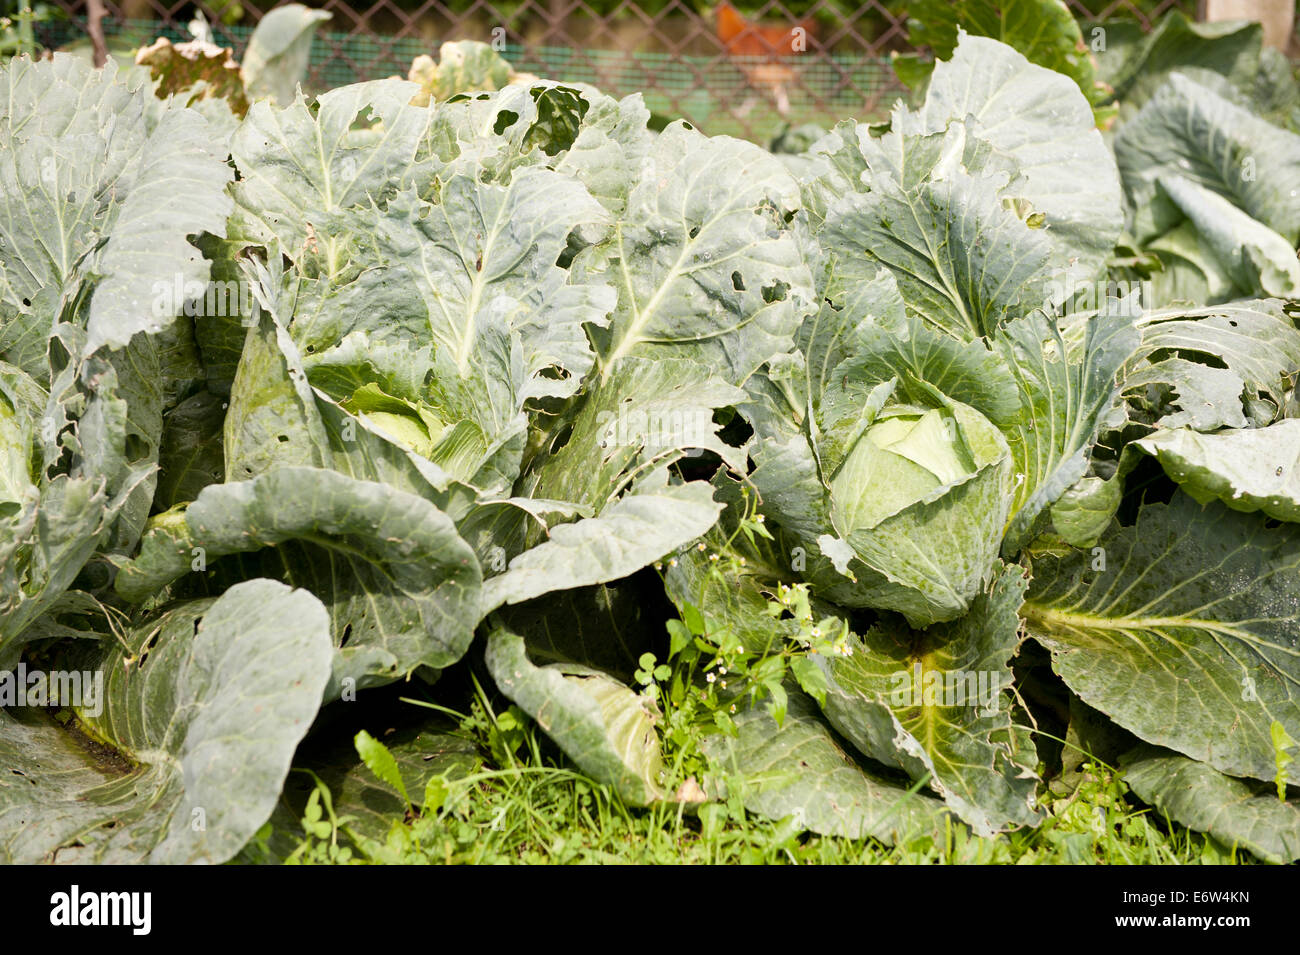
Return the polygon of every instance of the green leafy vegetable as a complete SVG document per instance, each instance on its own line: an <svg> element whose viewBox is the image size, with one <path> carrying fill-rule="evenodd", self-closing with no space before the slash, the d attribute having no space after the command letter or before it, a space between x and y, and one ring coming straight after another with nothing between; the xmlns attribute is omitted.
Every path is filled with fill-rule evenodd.
<svg viewBox="0 0 1300 955"><path fill-rule="evenodd" d="M1299 611L1294 598L1300 566L1300 542L1292 526L1269 529L1258 515L1236 513L1217 503L1202 507L1181 493L1169 504L1146 505L1135 524L1103 537L1094 551L1034 560L1032 585L1023 611L1029 633L1052 650L1053 667L1082 699L1146 741L1179 751L1226 773L1272 780L1275 771L1273 747L1268 728L1273 719L1300 729L1300 675L1294 642Z"/></svg>
<svg viewBox="0 0 1300 955"><path fill-rule="evenodd" d="M236 584L220 598L175 605L101 649L87 650L67 662L80 672L99 675L103 695L80 710L81 727L65 730L36 709L3 712L0 752L8 769L0 786L0 815L6 835L0 848L8 862L221 863L232 857L269 817L281 790L295 749L315 715L330 672L327 613L312 595L266 579ZM108 745L87 745L86 737Z"/></svg>
<svg viewBox="0 0 1300 955"><path fill-rule="evenodd" d="M535 666L527 659L523 639L504 630L495 630L489 637L486 662L498 685L547 732L582 769L598 781L609 783L628 803L641 806L662 798L659 776L663 766L654 727L657 717L653 704L602 672L575 665Z"/></svg>
<svg viewBox="0 0 1300 955"><path fill-rule="evenodd" d="M65 56L0 64L0 823L0 856L10 861L340 862L452 856L481 836L464 805L546 777L623 820L626 806L695 817L706 840L748 811L775 820L775 832L882 841L948 856L967 841L1032 826L1082 859L1098 827L1077 833L1071 794L1124 795L1108 767L1123 753L1133 798L1266 861L1295 860L1298 842L1288 774L1300 728L1300 435L1299 86L1255 25L1075 23L1059 0L910 7L934 66L898 59L917 94L882 123L790 128L770 150L651 116L642 100L517 73L487 44L454 41L398 77L310 94L299 88L321 12L290 4L262 18L241 68L202 45L154 44L127 70ZM30 706L8 701L18 675L39 670L57 691Z"/></svg>

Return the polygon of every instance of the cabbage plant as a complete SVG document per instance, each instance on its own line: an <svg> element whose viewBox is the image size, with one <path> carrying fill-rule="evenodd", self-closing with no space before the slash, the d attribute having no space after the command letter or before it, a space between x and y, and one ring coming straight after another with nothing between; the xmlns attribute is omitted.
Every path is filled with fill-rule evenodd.
<svg viewBox="0 0 1300 955"><path fill-rule="evenodd" d="M823 833L904 842L1039 825L1045 788L1080 777L1079 748L1126 767L1134 794L1188 825L1277 861L1300 856L1300 811L1286 771L1300 727L1300 573L1295 225L1300 144L1285 110L1300 95L1258 50L1258 33L1163 27L1095 72L1073 61L1076 32L1056 8L1030 59L996 39L948 29L923 93L875 126L845 121L796 156L676 124L654 131L642 99L515 75L480 45L453 46L413 75L307 95L284 84L231 112L210 87L63 56L0 66L0 762L0 860L215 862L287 853L307 799L290 767L331 771L357 846L412 810L439 774L470 772L481 757L420 713L352 753L357 695L437 694L467 657L580 768L631 806L722 797ZM90 677L94 699L65 679L18 703L16 675L37 667ZM706 777L679 786L663 740L698 745ZM661 662L715 652L737 669L708 675ZM305 35L289 31L284 69L305 58ZM700 696L707 732L680 722ZM331 733L348 729L341 762Z"/></svg>
<svg viewBox="0 0 1300 955"><path fill-rule="evenodd" d="M843 123L790 164L800 172L821 302L797 333L797 350L773 360L749 382L743 412L754 430L750 473L773 537L761 546L734 534L713 538L750 569L739 596L711 587L697 557L668 573L668 588L684 611L699 604L752 639L764 607L753 595L805 583L817 604L818 630L851 633L845 654L817 654L798 680L827 723L866 757L910 774L980 834L1038 823L1042 743L1009 693L974 708L952 694L979 673L1006 688L1046 649L1053 673L1071 689L1071 732L1101 744L1089 721L1102 712L1111 758L1130 766L1146 799L1193 825L1239 840L1269 858L1295 858L1295 799L1278 803L1268 785L1286 758L1275 742L1297 721L1293 636L1297 632L1294 524L1268 525L1291 515L1289 418L1300 357L1292 304L1240 295L1291 295L1295 241L1275 229L1295 220L1295 198L1280 195L1300 139L1258 117L1232 127L1271 144L1268 181L1235 178L1247 153L1214 124L1245 115L1247 95L1203 96L1180 74L1150 79L1169 88L1121 118L1112 153L1093 123L1097 114L1073 80L1031 63L996 41L960 32L951 60L937 62L919 103L895 108L886 129ZM830 778L770 786L754 806L814 805L825 787L853 808L821 831L876 833L902 810L870 777L861 783ZM732 769L767 767L787 750L744 731L714 748ZM809 766L833 752L801 705L789 743ZM1189 308L1168 301L1170 282L1223 306ZM1171 28L1150 39L1165 64L1182 57ZM1173 771L1198 783L1190 800L1159 775ZM1153 475L1141 456L1156 458L1169 479ZM1191 264L1213 279L1208 293Z"/></svg>

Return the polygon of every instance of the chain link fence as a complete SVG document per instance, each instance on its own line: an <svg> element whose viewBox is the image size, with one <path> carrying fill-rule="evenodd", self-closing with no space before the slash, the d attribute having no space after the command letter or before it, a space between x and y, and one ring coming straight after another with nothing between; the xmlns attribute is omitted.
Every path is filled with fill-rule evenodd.
<svg viewBox="0 0 1300 955"><path fill-rule="evenodd" d="M640 91L651 110L670 118L683 117L710 134L726 133L764 141L788 123L829 125L843 118L874 119L883 114L903 90L890 66L890 52L909 51L906 0L759 0L739 6L743 18L772 32L752 35L748 47L761 44L755 55L722 40L713 1L665 0L386 0L355 6L342 0L309 3L333 14L316 34L306 86L318 90L359 81L406 74L415 55L436 53L440 43L464 38L489 42L517 69L560 81L591 83L616 97ZM106 0L105 30L111 52L125 53L160 37L189 39L187 24L200 9L212 25L217 41L241 57L253 28L275 2L246 0ZM88 0L46 0L47 15L36 22L36 40L48 49L84 42ZM1067 0L1083 19L1134 18L1144 29L1171 7L1193 14L1194 0ZM773 37L796 26L803 28L802 52L783 55L758 37Z"/></svg>

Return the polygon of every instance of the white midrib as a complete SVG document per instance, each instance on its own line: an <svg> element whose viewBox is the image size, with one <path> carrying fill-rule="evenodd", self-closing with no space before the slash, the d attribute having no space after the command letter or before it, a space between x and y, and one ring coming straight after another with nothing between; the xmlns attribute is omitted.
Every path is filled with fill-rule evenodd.
<svg viewBox="0 0 1300 955"><path fill-rule="evenodd" d="M469 357L474 339L474 317L477 313L482 296L483 283L482 278L483 273L479 271L475 275L472 285L470 298L467 304L466 313L466 320L461 332L457 337L457 345L455 353L458 372L462 378L466 377L468 370Z"/></svg>
<svg viewBox="0 0 1300 955"><path fill-rule="evenodd" d="M650 320L670 285L681 273L681 266L692 246L690 241L684 243L676 261L643 310L637 307L624 248L622 226L620 222L617 227L617 241L624 286L627 292L628 304L633 316L626 333L620 340L618 345L606 360L602 377L607 378L611 369L630 349L640 338L640 332Z"/></svg>
<svg viewBox="0 0 1300 955"><path fill-rule="evenodd" d="M1073 630L1133 631L1138 630L1158 631L1166 627L1178 627L1200 630L1231 637L1252 644L1264 642L1255 634L1241 628L1210 619L1191 617L1139 616L1135 615L1110 617L1051 609L1027 601L1024 606L1024 616L1028 619L1038 620L1050 624L1055 622ZM1293 651L1275 644L1268 645L1300 657L1300 651Z"/></svg>
<svg viewBox="0 0 1300 955"><path fill-rule="evenodd" d="M904 204L913 219L913 224L922 238L925 248L925 254L934 265L942 286L942 291L955 307L965 325L978 337L981 330L968 311L964 300L950 280L949 269L944 267L944 263L937 250L932 244L930 235L922 224L921 219L912 200L917 197L910 194L900 186L899 191L904 198ZM919 275L913 272L914 277L922 281Z"/></svg>
<svg viewBox="0 0 1300 955"><path fill-rule="evenodd" d="M470 296L466 309L464 325L457 339L455 354L458 371L462 379L468 375L470 355L475 338L475 319L483 294L486 264L490 259L495 239L499 232L502 212L507 206L502 202L487 235L481 253L477 253L477 261L484 264L474 272Z"/></svg>

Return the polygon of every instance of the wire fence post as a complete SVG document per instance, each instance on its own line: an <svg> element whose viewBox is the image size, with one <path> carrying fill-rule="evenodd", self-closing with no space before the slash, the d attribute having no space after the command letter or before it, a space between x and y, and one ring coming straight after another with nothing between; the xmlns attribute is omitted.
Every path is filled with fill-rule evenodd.
<svg viewBox="0 0 1300 955"><path fill-rule="evenodd" d="M107 13L102 0L87 0L87 30L92 43L93 57L93 62L96 67L103 67L107 60L107 48L103 28L103 19Z"/></svg>

